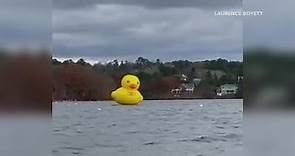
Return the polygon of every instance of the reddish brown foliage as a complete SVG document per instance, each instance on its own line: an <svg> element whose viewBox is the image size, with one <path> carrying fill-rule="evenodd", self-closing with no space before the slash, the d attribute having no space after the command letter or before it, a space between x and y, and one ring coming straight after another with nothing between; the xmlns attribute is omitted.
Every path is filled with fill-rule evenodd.
<svg viewBox="0 0 295 156"><path fill-rule="evenodd" d="M179 79L175 77L171 76L172 77L164 77L159 80L158 80L153 83L152 84L148 89L149 90L153 92L159 93L163 93L170 92L171 89L179 87L181 83Z"/></svg>
<svg viewBox="0 0 295 156"><path fill-rule="evenodd" d="M68 63L57 66L54 66L53 69L54 91L53 96L54 100L92 100L102 100L109 99L111 90L114 88L114 84L111 78L93 71L90 67L72 63Z"/></svg>
<svg viewBox="0 0 295 156"><path fill-rule="evenodd" d="M46 55L35 55L37 56L29 55L20 55L12 57L7 58L1 65L0 74L0 104L1 110L8 111L12 110L15 111L31 110L44 111L50 113L52 100L51 95L52 91L51 82L50 61L50 57Z"/></svg>

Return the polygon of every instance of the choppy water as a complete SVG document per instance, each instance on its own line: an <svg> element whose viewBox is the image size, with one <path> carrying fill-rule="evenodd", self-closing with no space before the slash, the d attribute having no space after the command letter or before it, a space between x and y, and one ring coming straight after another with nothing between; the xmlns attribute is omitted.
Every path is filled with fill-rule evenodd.
<svg viewBox="0 0 295 156"><path fill-rule="evenodd" d="M237 156L242 155L242 141L243 137L242 132L242 100L177 100L173 101L144 101L140 106L125 106L117 105L113 102L58 102L53 104L53 128L52 130L54 143L53 146L53 155L58 156L71 156L75 155L86 156L183 156Z"/></svg>

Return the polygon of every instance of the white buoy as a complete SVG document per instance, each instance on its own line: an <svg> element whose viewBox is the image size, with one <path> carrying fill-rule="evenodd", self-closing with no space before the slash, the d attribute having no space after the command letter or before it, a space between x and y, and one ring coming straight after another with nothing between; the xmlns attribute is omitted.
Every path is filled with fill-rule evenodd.
<svg viewBox="0 0 295 156"><path fill-rule="evenodd" d="M99 111L103 110L101 108L97 108L98 112Z"/></svg>
<svg viewBox="0 0 295 156"><path fill-rule="evenodd" d="M203 104L200 104L200 107L203 107Z"/></svg>

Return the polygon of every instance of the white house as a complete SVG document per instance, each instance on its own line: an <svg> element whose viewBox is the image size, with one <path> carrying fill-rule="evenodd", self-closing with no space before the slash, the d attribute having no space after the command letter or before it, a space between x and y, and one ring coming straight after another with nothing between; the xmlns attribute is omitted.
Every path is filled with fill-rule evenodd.
<svg viewBox="0 0 295 156"><path fill-rule="evenodd" d="M184 89L184 91L190 94L192 94L194 91L195 87L194 83L183 83L182 86Z"/></svg>
<svg viewBox="0 0 295 156"><path fill-rule="evenodd" d="M178 88L171 89L171 94L175 95L179 95L183 93L192 94L193 94L194 90L197 88L201 81L202 80L198 78L194 78L191 83L186 82L182 83ZM182 73L182 77L181 75L183 81L186 81L187 80L187 76L183 74Z"/></svg>
<svg viewBox="0 0 295 156"><path fill-rule="evenodd" d="M237 85L233 84L223 84L225 85L221 85L217 92L217 95L220 96L228 95L232 95L237 93L238 89Z"/></svg>
<svg viewBox="0 0 295 156"><path fill-rule="evenodd" d="M175 89L171 89L170 93L171 91L171 94L175 95L179 95L181 93L182 89L183 88L173 88Z"/></svg>
<svg viewBox="0 0 295 156"><path fill-rule="evenodd" d="M180 78L182 81L187 81L188 79L188 77L184 74L182 74Z"/></svg>
<svg viewBox="0 0 295 156"><path fill-rule="evenodd" d="M195 78L194 77L193 82L196 88L197 86L198 88L199 83L200 85L201 79L197 78Z"/></svg>

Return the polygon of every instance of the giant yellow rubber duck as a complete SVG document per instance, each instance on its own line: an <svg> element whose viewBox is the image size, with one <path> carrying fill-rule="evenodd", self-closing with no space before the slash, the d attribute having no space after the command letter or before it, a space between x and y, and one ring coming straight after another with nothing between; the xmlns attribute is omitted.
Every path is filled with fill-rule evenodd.
<svg viewBox="0 0 295 156"><path fill-rule="evenodd" d="M121 83L121 87L117 89L111 93L111 97L118 103L124 105L136 105L143 101L143 97L141 94L138 90L140 85L140 81L139 81L138 77L137 77L133 75L126 75L122 78Z"/></svg>

